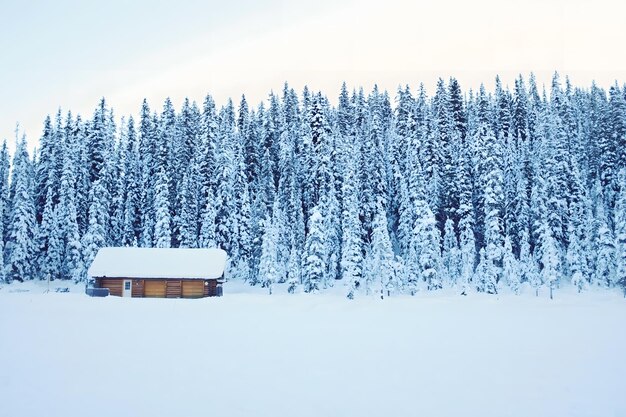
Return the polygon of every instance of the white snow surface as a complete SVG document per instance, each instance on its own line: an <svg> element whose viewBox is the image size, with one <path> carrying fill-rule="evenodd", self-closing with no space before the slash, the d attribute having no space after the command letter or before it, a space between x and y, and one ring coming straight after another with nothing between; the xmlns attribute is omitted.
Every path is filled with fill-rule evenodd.
<svg viewBox="0 0 626 417"><path fill-rule="evenodd" d="M227 258L226 252L216 248L207 249L183 248L147 248L125 247L106 247L100 249L88 271L89 276L98 277L157 278L215 279L221 277L224 271Z"/></svg>
<svg viewBox="0 0 626 417"><path fill-rule="evenodd" d="M552 416L626 416L626 301L617 291L591 290L578 295L565 289L556 291L554 301L549 300L545 291L536 298L527 287L521 296L472 294L465 297L443 291L388 298L361 297L349 302L342 285L322 294L286 294L285 286L275 285L273 295L240 283L226 282L224 297L192 300L160 299L90 298L81 293L82 287L72 285L70 293L43 293L44 283L11 284L0 287L0 416L152 416L312 416ZM53 282L52 288L68 284Z"/></svg>

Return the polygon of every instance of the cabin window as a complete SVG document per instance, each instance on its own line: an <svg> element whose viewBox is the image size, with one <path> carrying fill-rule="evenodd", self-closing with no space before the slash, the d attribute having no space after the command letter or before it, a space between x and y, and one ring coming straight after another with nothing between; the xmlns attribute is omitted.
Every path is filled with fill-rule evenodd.
<svg viewBox="0 0 626 417"><path fill-rule="evenodd" d="M126 290L130 290L131 288L131 281L125 281L124 284L124 289Z"/></svg>

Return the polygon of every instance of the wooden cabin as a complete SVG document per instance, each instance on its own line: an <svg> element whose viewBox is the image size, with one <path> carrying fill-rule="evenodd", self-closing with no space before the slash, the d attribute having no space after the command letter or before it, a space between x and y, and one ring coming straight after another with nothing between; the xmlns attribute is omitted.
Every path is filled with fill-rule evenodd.
<svg viewBox="0 0 626 417"><path fill-rule="evenodd" d="M99 250L88 271L88 275L93 279L95 288L108 288L111 295L123 297L186 298L198 298L222 295L222 286L227 254L222 249L150 248L108 247Z"/></svg>

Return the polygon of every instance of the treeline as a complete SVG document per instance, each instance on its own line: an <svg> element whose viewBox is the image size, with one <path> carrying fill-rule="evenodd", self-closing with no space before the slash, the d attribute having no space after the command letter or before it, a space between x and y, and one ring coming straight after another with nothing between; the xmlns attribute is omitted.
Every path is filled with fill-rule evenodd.
<svg viewBox="0 0 626 417"><path fill-rule="evenodd" d="M243 97L237 106L231 101L219 109L209 94L201 105L186 99L178 113L169 98L157 113L144 101L137 120L131 116L118 122L103 98L88 121L69 113L46 118L38 150L30 158L24 137L18 143L11 165L6 143L0 153L0 266L3 280L50 279L85 280L87 268L100 246L187 247L221 247L229 253L228 277L271 288L274 283L287 282L290 291L318 291L342 281L349 297L373 291L391 295L453 286L460 292L476 291L496 293L505 286L517 293L525 281L535 288L570 284L581 290L590 285L605 287L626 286L626 86L575 88L555 74L548 92L520 76L511 91L497 79L493 95L483 88L463 94L457 80L439 81L431 98L421 86L416 92L401 87L393 98L375 88L368 93L343 87L336 107L324 95L305 90L299 95L288 86L253 109Z"/></svg>

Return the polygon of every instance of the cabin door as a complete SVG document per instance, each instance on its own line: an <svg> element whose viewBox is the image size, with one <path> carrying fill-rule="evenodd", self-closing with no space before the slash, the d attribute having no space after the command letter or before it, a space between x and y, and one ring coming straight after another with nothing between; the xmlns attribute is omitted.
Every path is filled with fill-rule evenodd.
<svg viewBox="0 0 626 417"><path fill-rule="evenodd" d="M132 281L130 280L124 280L123 285L123 297L132 297Z"/></svg>

